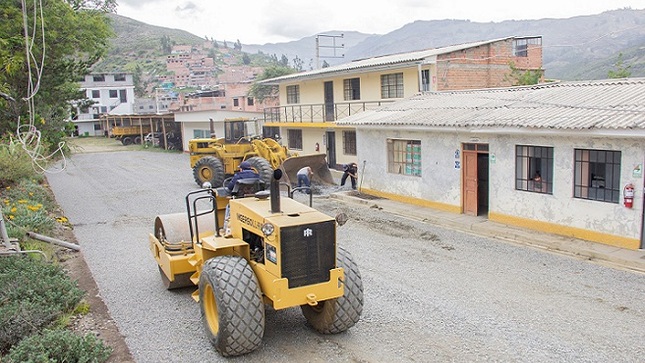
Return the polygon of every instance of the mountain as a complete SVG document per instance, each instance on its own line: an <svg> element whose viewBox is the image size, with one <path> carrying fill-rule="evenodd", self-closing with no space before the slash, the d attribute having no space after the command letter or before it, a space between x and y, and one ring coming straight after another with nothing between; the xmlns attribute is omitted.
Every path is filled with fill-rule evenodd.
<svg viewBox="0 0 645 363"><path fill-rule="evenodd" d="M614 69L621 53L624 66L628 66L632 76L645 76L645 9L639 10L626 8L604 12L600 14L560 19L516 20L484 23L465 20L448 20L416 21L386 34L368 34L352 31L327 31L319 39L320 64L324 61L332 65L369 57L514 36L543 36L543 64L546 78L568 80L586 80L606 78L609 70ZM165 72L165 54L162 50L161 39L166 38L174 44L198 45L205 43L205 39L182 30L153 26L122 16L110 14L116 35L110 54L94 68L100 71L132 71L139 65L146 74L153 75ZM304 70L316 68L316 34L295 41L280 43L242 45L242 52L253 54L275 55L279 60L283 54L292 62L296 57L302 60ZM326 57L335 53L335 58Z"/></svg>
<svg viewBox="0 0 645 363"><path fill-rule="evenodd" d="M645 10L635 10L627 8L604 12L600 14L562 19L518 20L484 23L465 20L446 20L416 21L384 35L368 35L359 33L354 39L359 40L356 44L346 40L345 58L341 60L337 59L327 60L331 64L338 64L368 57L412 51L514 36L534 36L539 35L543 37L543 64L546 78L569 80L605 79L609 70L613 69L620 52L625 65L631 65L630 69L632 76L645 76ZM242 48L248 50L286 54L291 60L297 53L301 59L312 57L312 36L296 42L262 45Z"/></svg>

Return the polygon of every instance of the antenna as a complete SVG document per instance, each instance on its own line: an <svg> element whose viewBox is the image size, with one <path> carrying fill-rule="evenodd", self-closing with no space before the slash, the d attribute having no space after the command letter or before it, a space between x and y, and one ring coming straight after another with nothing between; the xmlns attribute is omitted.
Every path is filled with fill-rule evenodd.
<svg viewBox="0 0 645 363"><path fill-rule="evenodd" d="M316 36L316 65L317 69L321 68L320 62L320 58L344 58L344 53L340 55L336 52L344 48L344 43L339 45L336 44L337 39L343 39L345 34L336 35L324 34L320 34ZM321 55L320 52L321 49L330 49L332 50L330 55ZM321 45L321 38L331 42L331 44L326 43Z"/></svg>

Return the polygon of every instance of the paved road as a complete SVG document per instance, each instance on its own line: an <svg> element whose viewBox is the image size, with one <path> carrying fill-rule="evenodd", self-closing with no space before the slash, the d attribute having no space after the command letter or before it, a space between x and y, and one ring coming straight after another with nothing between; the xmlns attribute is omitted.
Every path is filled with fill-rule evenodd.
<svg viewBox="0 0 645 363"><path fill-rule="evenodd" d="M234 361L329 362L435 362L458 361L538 362L642 362L645 352L645 275L613 269L566 257L448 230L384 213L376 208L344 203L334 199L316 198L314 206L332 215L341 210L353 218L339 230L339 243L350 251L361 268L365 290L365 308L361 321L347 333L331 336L318 335L309 329L299 309L268 311L265 336L260 350ZM163 288L155 263L148 249L147 238L156 215L183 211L183 195L195 187L189 168L188 155L128 151L74 155L63 172L47 176L58 201L74 226L75 234L102 296L137 362L224 362L207 341L202 330L198 306L190 297L191 290L168 291Z"/></svg>

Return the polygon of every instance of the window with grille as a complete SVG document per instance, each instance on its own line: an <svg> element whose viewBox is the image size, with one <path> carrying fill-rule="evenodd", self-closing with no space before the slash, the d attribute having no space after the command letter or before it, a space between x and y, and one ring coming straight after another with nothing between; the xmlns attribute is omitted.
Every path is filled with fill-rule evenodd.
<svg viewBox="0 0 645 363"><path fill-rule="evenodd" d="M288 130L288 148L290 149L299 150L303 150L302 134L302 130Z"/></svg>
<svg viewBox="0 0 645 363"><path fill-rule="evenodd" d="M343 150L345 155L356 155L356 132L354 131L343 131L342 135L343 137Z"/></svg>
<svg viewBox="0 0 645 363"><path fill-rule="evenodd" d="M513 55L517 57L527 57L528 55L528 40L526 39L517 39L513 41Z"/></svg>
<svg viewBox="0 0 645 363"><path fill-rule="evenodd" d="M299 89L299 85L292 85L286 87L287 95L287 103L290 104L295 104L300 103Z"/></svg>
<svg viewBox="0 0 645 363"><path fill-rule="evenodd" d="M344 100L347 101L356 100L360 100L360 78L352 78L350 79L344 79L343 83L344 87Z"/></svg>
<svg viewBox="0 0 645 363"><path fill-rule="evenodd" d="M516 175L515 186L516 190L528 191L549 194L553 194L553 160L554 151L553 147L528 146L524 145L516 145Z"/></svg>
<svg viewBox="0 0 645 363"><path fill-rule="evenodd" d="M403 98L403 73L396 73L390 74L381 75L381 98L385 99L388 98Z"/></svg>
<svg viewBox="0 0 645 363"><path fill-rule="evenodd" d="M616 151L575 149L574 184L574 197L577 198L594 200L615 203L619 203L620 193L620 185L621 151Z"/></svg>
<svg viewBox="0 0 645 363"><path fill-rule="evenodd" d="M421 177L421 140L407 140L387 139L388 161L388 172L397 174L401 174Z"/></svg>

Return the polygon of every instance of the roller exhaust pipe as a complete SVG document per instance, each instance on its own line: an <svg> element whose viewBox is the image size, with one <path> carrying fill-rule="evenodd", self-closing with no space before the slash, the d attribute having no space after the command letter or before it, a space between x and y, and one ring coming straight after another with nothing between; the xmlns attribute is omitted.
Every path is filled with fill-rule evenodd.
<svg viewBox="0 0 645 363"><path fill-rule="evenodd" d="M270 185L270 190L271 212L274 213L279 213L281 208L280 207L280 184L279 180L281 179L282 175L282 171L283 170L279 169L274 170Z"/></svg>

